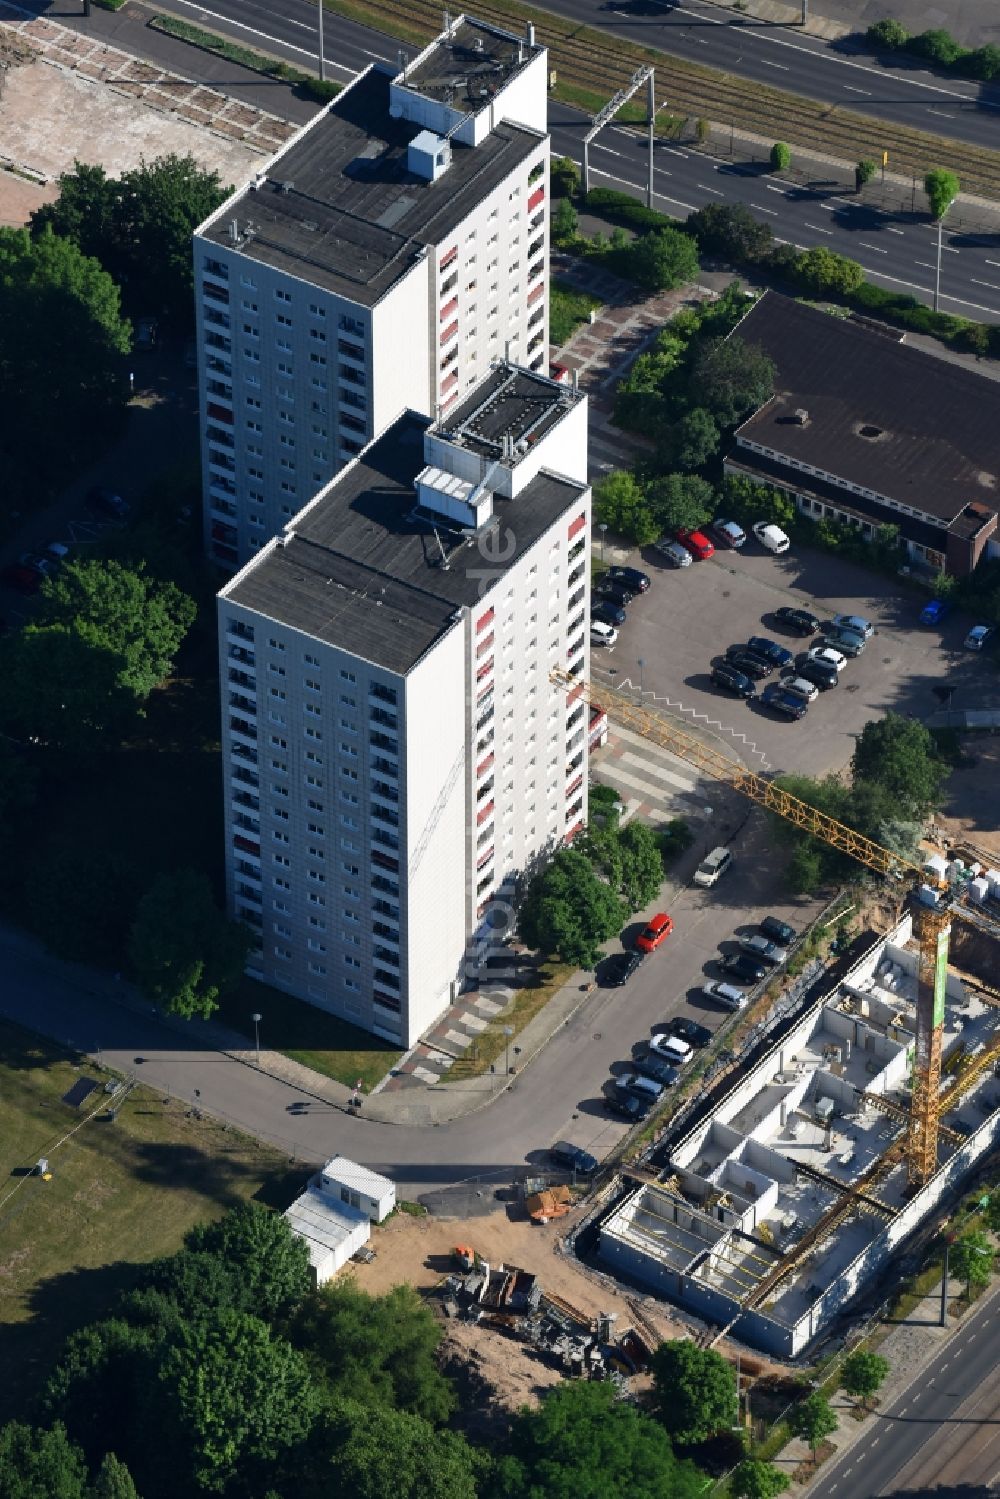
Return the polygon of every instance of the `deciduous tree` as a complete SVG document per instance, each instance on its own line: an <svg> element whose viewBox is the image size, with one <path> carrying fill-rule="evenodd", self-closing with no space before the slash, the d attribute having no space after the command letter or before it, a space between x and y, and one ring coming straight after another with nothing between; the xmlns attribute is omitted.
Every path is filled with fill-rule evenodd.
<svg viewBox="0 0 1000 1499"><path fill-rule="evenodd" d="M713 457L719 446L720 436L717 424L709 411L699 407L684 414L676 425L666 435L663 446L671 462L681 471L688 472L702 468Z"/></svg>
<svg viewBox="0 0 1000 1499"><path fill-rule="evenodd" d="M10 1422L0 1430L0 1499L87 1499L86 1469L80 1449L70 1442L62 1425L57 1423L51 1428L33 1427L20 1422Z"/></svg>
<svg viewBox="0 0 1000 1499"><path fill-rule="evenodd" d="M622 273L643 289L654 292L669 290L694 279L699 271L696 245L692 237L681 230L668 227L654 230L642 235L619 253Z"/></svg>
<svg viewBox="0 0 1000 1499"><path fill-rule="evenodd" d="M660 533L658 524L647 502L645 491L631 471L619 470L604 476L594 487L594 520L604 523L615 533L644 545L656 539Z"/></svg>
<svg viewBox="0 0 1000 1499"><path fill-rule="evenodd" d="M783 142L777 142L772 145L770 156L770 162L773 169L777 171L787 170L791 164L791 152L789 146Z"/></svg>
<svg viewBox="0 0 1000 1499"><path fill-rule="evenodd" d="M700 1349L688 1339L676 1339L659 1344L651 1364L657 1410L661 1421L674 1440L686 1444L700 1442L735 1423L737 1415L736 1379L730 1365L714 1350Z"/></svg>
<svg viewBox="0 0 1000 1499"><path fill-rule="evenodd" d="M973 1231L962 1236L950 1246L950 1266L953 1273L966 1284L966 1294L970 1300L973 1288L982 1288L989 1284L993 1272L995 1252L986 1234L980 1231Z"/></svg>
<svg viewBox="0 0 1000 1499"><path fill-rule="evenodd" d="M793 1434L802 1437L809 1445L815 1461L817 1447L822 1440L838 1428L838 1419L828 1400L820 1391L816 1390L799 1404L793 1408L788 1417L788 1424Z"/></svg>
<svg viewBox="0 0 1000 1499"><path fill-rule="evenodd" d="M147 996L173 1013L186 1018L208 1018L216 1008L220 993L237 982L244 965L249 943L246 929L228 921L215 904L206 875L190 869L160 875L139 902L129 941L129 954L139 982Z"/></svg>
<svg viewBox="0 0 1000 1499"><path fill-rule="evenodd" d="M570 848L560 850L545 869L531 881L519 914L519 925L522 937L531 946L546 954L558 954L564 961L580 967L592 968L599 959L601 945L618 931L627 913L623 903L614 890L596 875L590 862L583 853Z"/></svg>
<svg viewBox="0 0 1000 1499"><path fill-rule="evenodd" d="M790 1482L789 1477L771 1463L747 1457L734 1470L729 1481L729 1490L734 1499L771 1499L788 1489Z"/></svg>
<svg viewBox="0 0 1000 1499"><path fill-rule="evenodd" d="M649 826L632 820L617 834L622 857L621 893L631 912L640 910L656 898L663 880L663 863L656 834Z"/></svg>
<svg viewBox="0 0 1000 1499"><path fill-rule="evenodd" d="M370 1406L356 1400L336 1404L330 1420L327 1436L330 1482L322 1483L323 1465L317 1465L317 1499L333 1495L350 1495L354 1499L477 1499L477 1471L482 1465L462 1435L438 1428L411 1412L378 1405Z"/></svg>
<svg viewBox="0 0 1000 1499"><path fill-rule="evenodd" d="M890 1370L889 1361L882 1355L860 1348L851 1352L845 1359L841 1369L840 1386L849 1394L860 1398L866 1406L884 1382Z"/></svg>
<svg viewBox="0 0 1000 1499"><path fill-rule="evenodd" d="M693 405L705 407L721 427L734 426L751 411L759 407L774 393L774 365L758 345L748 343L736 334L724 340L709 341L697 354L691 374L691 399Z"/></svg>
<svg viewBox="0 0 1000 1499"><path fill-rule="evenodd" d="M924 188L932 216L936 220L942 219L960 190L960 181L957 175L945 169L935 169L926 173L924 180Z"/></svg>
<svg viewBox="0 0 1000 1499"><path fill-rule="evenodd" d="M104 1458L96 1475L88 1499L139 1499L135 1486L128 1468L112 1453L107 1453Z"/></svg>
<svg viewBox="0 0 1000 1499"><path fill-rule="evenodd" d="M659 532L672 532L680 528L696 530L707 522L714 510L716 501L715 491L707 481L695 475L675 473L653 479L647 487L647 503L656 521Z"/></svg>
<svg viewBox="0 0 1000 1499"><path fill-rule="evenodd" d="M851 763L854 782L866 781L882 787L892 798L900 811L912 818L921 818L937 805L948 769L937 756L933 738L923 724L916 720L890 712L881 719L867 722L857 740Z"/></svg>
<svg viewBox="0 0 1000 1499"><path fill-rule="evenodd" d="M197 1225L185 1237L186 1250L195 1255L207 1253L218 1259L237 1280L242 1292L239 1307L267 1320L286 1315L304 1299L311 1285L309 1254L306 1242L293 1233L285 1217L254 1202L245 1202L214 1222Z"/></svg>
<svg viewBox="0 0 1000 1499"><path fill-rule="evenodd" d="M703 253L717 255L739 264L756 262L765 258L772 246L773 236L770 226L757 219L744 204L707 204L691 213L686 222L687 231L694 234Z"/></svg>

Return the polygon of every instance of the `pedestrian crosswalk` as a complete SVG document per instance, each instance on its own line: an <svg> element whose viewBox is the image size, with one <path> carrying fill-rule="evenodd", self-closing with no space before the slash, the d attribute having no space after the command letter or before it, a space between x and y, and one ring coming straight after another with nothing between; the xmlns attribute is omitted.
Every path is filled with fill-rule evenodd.
<svg viewBox="0 0 1000 1499"><path fill-rule="evenodd" d="M712 784L704 780L695 769L678 756L622 726L616 725L611 729L606 745L599 751L591 755L590 766L593 779L617 790L625 806L623 822L637 815L656 821L679 817L701 820L711 813Z"/></svg>

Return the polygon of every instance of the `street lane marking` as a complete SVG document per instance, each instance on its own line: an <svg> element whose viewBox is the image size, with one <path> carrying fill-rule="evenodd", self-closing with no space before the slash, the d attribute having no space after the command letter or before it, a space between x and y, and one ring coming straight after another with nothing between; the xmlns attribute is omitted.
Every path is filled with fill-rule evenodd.
<svg viewBox="0 0 1000 1499"><path fill-rule="evenodd" d="M951 120L957 118L952 114L947 113L943 111L932 108L929 108L928 112L937 116Z"/></svg>
<svg viewBox="0 0 1000 1499"><path fill-rule="evenodd" d="M264 31L248 26L229 17L206 9L203 5L192 3L192 0L179 0L188 9L194 11L201 17L206 17L230 25L247 34L278 45L305 57L316 58L316 48L302 48ZM353 77L357 70L325 58L326 66L334 68Z"/></svg>
<svg viewBox="0 0 1000 1499"><path fill-rule="evenodd" d="M922 262L918 260L913 263L919 266L933 270L936 270L936 266L934 263Z"/></svg>
<svg viewBox="0 0 1000 1499"><path fill-rule="evenodd" d="M778 211L769 209L759 205L750 205L753 207L754 211L764 213L775 217L779 216Z"/></svg>
<svg viewBox="0 0 1000 1499"><path fill-rule="evenodd" d="M784 195L786 191L785 187L780 187L769 184L765 184L767 190L780 193Z"/></svg>
<svg viewBox="0 0 1000 1499"><path fill-rule="evenodd" d="M1000 291L1000 286L980 280L976 278L970 278L971 283L982 286L995 291ZM974 1334L970 1337L969 1341L971 1341Z"/></svg>
<svg viewBox="0 0 1000 1499"><path fill-rule="evenodd" d="M871 91L865 90L846 84L842 86L847 90L867 97L871 97Z"/></svg>
<svg viewBox="0 0 1000 1499"><path fill-rule="evenodd" d="M764 59L761 59L762 65L769 66L773 68L785 71L789 70L788 66Z"/></svg>
<svg viewBox="0 0 1000 1499"><path fill-rule="evenodd" d="M601 143L595 141L594 145L596 149L600 149L617 157L623 157L625 154Z"/></svg>
<svg viewBox="0 0 1000 1499"><path fill-rule="evenodd" d="M682 150L661 144L661 149L685 159L688 153Z"/></svg>
<svg viewBox="0 0 1000 1499"><path fill-rule="evenodd" d="M890 226L886 226L888 232L890 232L900 236L904 235L904 231L900 229Z"/></svg>
<svg viewBox="0 0 1000 1499"><path fill-rule="evenodd" d="M818 226L817 226L806 221L804 221L804 226L818 232L831 236L832 236L835 231Z"/></svg>
<svg viewBox="0 0 1000 1499"><path fill-rule="evenodd" d="M716 189L707 185L699 183L698 186L703 190L710 193L721 196L725 196L725 194L722 190Z"/></svg>
<svg viewBox="0 0 1000 1499"><path fill-rule="evenodd" d="M859 241L858 243L863 247L874 251L878 253L888 254L889 252L884 248L873 245L868 242Z"/></svg>
<svg viewBox="0 0 1000 1499"><path fill-rule="evenodd" d="M996 267L1000 267L1000 261L995 261L984 257L986 264L991 265Z"/></svg>

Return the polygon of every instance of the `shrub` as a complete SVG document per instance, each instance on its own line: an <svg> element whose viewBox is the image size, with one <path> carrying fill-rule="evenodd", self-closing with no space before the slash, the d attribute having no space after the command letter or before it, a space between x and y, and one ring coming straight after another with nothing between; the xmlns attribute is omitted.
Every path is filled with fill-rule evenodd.
<svg viewBox="0 0 1000 1499"><path fill-rule="evenodd" d="M777 142L771 147L770 160L772 168L777 171L787 170L791 164L791 150L785 142Z"/></svg>
<svg viewBox="0 0 1000 1499"><path fill-rule="evenodd" d="M648 208L628 194L617 190L598 188L588 192L585 202L585 208L611 221L640 232L667 228L676 229L675 221L668 216Z"/></svg>
<svg viewBox="0 0 1000 1499"><path fill-rule="evenodd" d="M579 188L580 174L578 166L571 158L563 156L552 159L550 166L550 183L552 195L558 197L574 196Z"/></svg>
<svg viewBox="0 0 1000 1499"><path fill-rule="evenodd" d="M804 289L817 293L835 293L846 296L858 290L865 278L861 265L822 246L818 246L801 253L794 271L795 278Z"/></svg>
<svg viewBox="0 0 1000 1499"><path fill-rule="evenodd" d="M865 38L871 47L891 50L904 48L909 40L909 34L899 21L888 17L868 27Z"/></svg>
<svg viewBox="0 0 1000 1499"><path fill-rule="evenodd" d="M907 51L917 56L943 67L950 67L965 54L965 49L944 29L931 29L910 38L907 44Z"/></svg>
<svg viewBox="0 0 1000 1499"><path fill-rule="evenodd" d="M855 169L856 183L859 190L863 186L875 176L877 171L877 165L875 161L869 158L862 158L856 165Z"/></svg>
<svg viewBox="0 0 1000 1499"><path fill-rule="evenodd" d="M966 54L962 60L962 71L979 80L991 81L1000 77L1000 46L988 44Z"/></svg>
<svg viewBox="0 0 1000 1499"><path fill-rule="evenodd" d="M616 254L620 271L641 288L656 292L672 289L694 278L698 272L697 250L693 239L677 227L667 227L644 234Z"/></svg>

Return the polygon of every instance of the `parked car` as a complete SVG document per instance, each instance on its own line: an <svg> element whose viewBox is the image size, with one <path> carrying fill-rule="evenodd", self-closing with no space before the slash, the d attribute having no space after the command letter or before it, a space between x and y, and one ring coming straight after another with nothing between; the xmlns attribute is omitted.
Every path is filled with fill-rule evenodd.
<svg viewBox="0 0 1000 1499"><path fill-rule="evenodd" d="M992 637L994 632L993 627L986 625L976 625L970 630L963 643L966 649L981 651Z"/></svg>
<svg viewBox="0 0 1000 1499"><path fill-rule="evenodd" d="M620 627L626 623L627 616L625 610L607 601L598 601L591 604L591 620L600 622L615 627Z"/></svg>
<svg viewBox="0 0 1000 1499"><path fill-rule="evenodd" d="M682 1039L694 1048L702 1048L712 1040L712 1032L706 1027L686 1017L676 1017L670 1021L667 1027L667 1032Z"/></svg>
<svg viewBox="0 0 1000 1499"><path fill-rule="evenodd" d="M831 663L812 658L806 653L796 658L795 669L797 676L813 683L822 690L827 690L837 685L839 680L839 674L836 668Z"/></svg>
<svg viewBox="0 0 1000 1499"><path fill-rule="evenodd" d="M599 620L592 619L590 625L590 639L592 644L597 646L610 647L614 646L618 639L618 632L616 628Z"/></svg>
<svg viewBox="0 0 1000 1499"><path fill-rule="evenodd" d="M796 934L795 929L786 922L770 914L759 923L760 932L767 938L784 946L788 946L795 940Z"/></svg>
<svg viewBox="0 0 1000 1499"><path fill-rule="evenodd" d="M731 549L740 549L746 541L746 533L737 523L726 519L717 519L712 523L711 530L713 535L720 544Z"/></svg>
<svg viewBox="0 0 1000 1499"><path fill-rule="evenodd" d="M605 1107L611 1112L623 1118L631 1124L641 1121L649 1111L650 1103L622 1091L617 1085L604 1096Z"/></svg>
<svg viewBox="0 0 1000 1499"><path fill-rule="evenodd" d="M607 962L602 970L602 983L607 986L614 987L623 986L637 970L641 963L643 957L639 952L623 952L615 953Z"/></svg>
<svg viewBox="0 0 1000 1499"><path fill-rule="evenodd" d="M733 975L744 982L754 984L764 979L769 971L765 964L758 959L745 952L726 954L720 960L720 966L723 971Z"/></svg>
<svg viewBox="0 0 1000 1499"><path fill-rule="evenodd" d="M124 518L129 512L129 505L122 497L109 488L102 486L93 486L86 492L85 503L90 507L117 518Z"/></svg>
<svg viewBox="0 0 1000 1499"><path fill-rule="evenodd" d="M679 528L676 533L676 540L690 552L696 560L706 560L712 557L715 551L714 545L702 531L685 528Z"/></svg>
<svg viewBox="0 0 1000 1499"><path fill-rule="evenodd" d="M654 544L654 548L664 559L668 564L676 568L684 568L690 566L694 560L691 553L677 541L669 537L663 537Z"/></svg>
<svg viewBox="0 0 1000 1499"><path fill-rule="evenodd" d="M664 1092L664 1085L636 1072L623 1075L617 1079L618 1086L624 1092L640 1099L649 1106L657 1102Z"/></svg>
<svg viewBox="0 0 1000 1499"><path fill-rule="evenodd" d="M753 934L748 936L742 936L738 939L742 950L766 963L775 966L785 961L787 957L787 953L783 947L760 934Z"/></svg>
<svg viewBox="0 0 1000 1499"><path fill-rule="evenodd" d="M759 700L769 709L787 718L797 720L805 716L808 711L808 704L802 697L787 690L783 682L768 683Z"/></svg>
<svg viewBox="0 0 1000 1499"><path fill-rule="evenodd" d="M636 1071L667 1088L672 1087L680 1080L681 1074L678 1067L654 1052L649 1052L632 1061Z"/></svg>
<svg viewBox="0 0 1000 1499"><path fill-rule="evenodd" d="M754 654L769 662L775 667L782 668L792 663L794 654L788 649L765 637L751 636L747 643L747 648Z"/></svg>
<svg viewBox="0 0 1000 1499"><path fill-rule="evenodd" d="M631 602L634 596L633 591L618 584L602 580L595 588L594 595L602 600L607 600L619 608L623 608Z"/></svg>
<svg viewBox="0 0 1000 1499"><path fill-rule="evenodd" d="M763 547L775 554L781 554L789 550L790 542L788 536L776 525L762 521L754 524L753 529L754 534Z"/></svg>
<svg viewBox="0 0 1000 1499"><path fill-rule="evenodd" d="M142 316L137 319L135 326L135 335L133 348L137 352L150 352L155 348L158 334L158 323L156 318L149 316Z"/></svg>
<svg viewBox="0 0 1000 1499"><path fill-rule="evenodd" d="M785 691L802 698L805 703L810 704L819 696L819 689L816 683L796 674L796 669L793 665L788 674L782 676L781 685Z"/></svg>
<svg viewBox="0 0 1000 1499"><path fill-rule="evenodd" d="M629 566L612 566L605 575L610 581L621 584L637 594L646 592L650 586L650 578L646 573Z"/></svg>
<svg viewBox="0 0 1000 1499"><path fill-rule="evenodd" d="M559 1165L583 1175L591 1175L598 1170L598 1161L593 1155L579 1147L565 1141L559 1141L549 1148L549 1156Z"/></svg>
<svg viewBox="0 0 1000 1499"><path fill-rule="evenodd" d="M756 680L764 678L770 674L772 667L768 662L748 651L745 646L737 645L732 645L727 648L725 655L725 661L743 675Z"/></svg>
<svg viewBox="0 0 1000 1499"><path fill-rule="evenodd" d="M712 667L710 678L713 683L745 699L753 697L756 690L752 679L745 673L729 662L721 662Z"/></svg>
<svg viewBox="0 0 1000 1499"><path fill-rule="evenodd" d="M789 606L783 606L774 611L774 618L781 622L784 627L801 636L807 636L815 634L819 628L820 622L818 618L807 610Z"/></svg>
<svg viewBox="0 0 1000 1499"><path fill-rule="evenodd" d="M875 633L875 627L872 622L859 615L838 613L834 616L833 623L836 627L846 629L862 636L865 641L869 640Z"/></svg>
<svg viewBox="0 0 1000 1499"><path fill-rule="evenodd" d="M823 629L815 644L832 646L851 659L858 656L864 651L866 642L864 637L858 633L843 627L832 625L826 625Z"/></svg>
<svg viewBox="0 0 1000 1499"><path fill-rule="evenodd" d="M658 913L652 917L647 925L636 940L636 948L643 953L650 953L656 950L673 931L674 924L672 918L667 913Z"/></svg>
<svg viewBox="0 0 1000 1499"><path fill-rule="evenodd" d="M694 883L705 888L712 888L722 876L732 866L733 858L731 850L722 846L713 849L699 865L694 874Z"/></svg>
<svg viewBox="0 0 1000 1499"><path fill-rule="evenodd" d="M944 599L932 599L920 610L920 622L929 625L935 625L940 623L949 615L951 606L949 601Z"/></svg>
<svg viewBox="0 0 1000 1499"><path fill-rule="evenodd" d="M810 659L822 662L834 668L839 673L847 663L847 657L833 646L817 645L810 648L808 655Z"/></svg>
<svg viewBox="0 0 1000 1499"><path fill-rule="evenodd" d="M680 1066L691 1060L693 1053L693 1048L688 1042L681 1038L668 1032L658 1032L652 1035L648 1044L650 1051L664 1058L675 1066Z"/></svg>
<svg viewBox="0 0 1000 1499"><path fill-rule="evenodd" d="M744 991L729 983L717 981L708 981L702 988L702 993L707 997L717 1002L729 1010L738 1011L746 1008L747 1000Z"/></svg>
<svg viewBox="0 0 1000 1499"><path fill-rule="evenodd" d="M0 574L0 582L6 587L25 595L36 593L40 588L42 580L42 575L32 568L17 563L6 566Z"/></svg>

